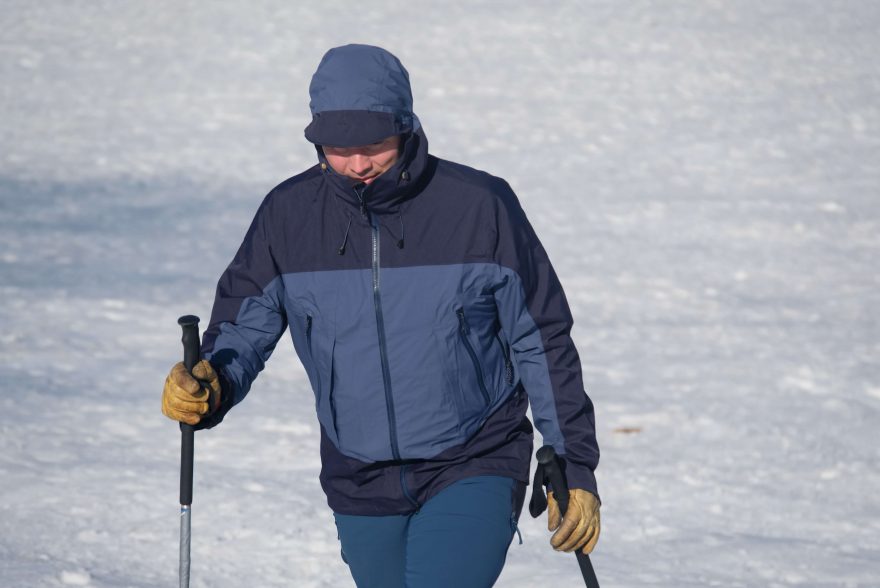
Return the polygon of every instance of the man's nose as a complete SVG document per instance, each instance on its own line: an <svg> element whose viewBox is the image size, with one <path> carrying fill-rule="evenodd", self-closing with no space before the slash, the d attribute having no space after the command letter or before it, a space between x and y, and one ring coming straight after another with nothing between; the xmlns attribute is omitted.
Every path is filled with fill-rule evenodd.
<svg viewBox="0 0 880 588"><path fill-rule="evenodd" d="M359 175L361 175L369 171L372 165L369 157L363 154L356 154L351 157L350 167L353 172Z"/></svg>

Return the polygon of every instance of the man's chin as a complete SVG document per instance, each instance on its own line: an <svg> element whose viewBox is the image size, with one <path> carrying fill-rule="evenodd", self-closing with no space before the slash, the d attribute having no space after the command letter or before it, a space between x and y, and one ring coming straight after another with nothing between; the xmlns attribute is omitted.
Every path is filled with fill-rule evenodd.
<svg viewBox="0 0 880 588"><path fill-rule="evenodd" d="M353 185L362 184L368 185L372 183L380 174L376 174L365 178L356 177L352 176L347 176Z"/></svg>

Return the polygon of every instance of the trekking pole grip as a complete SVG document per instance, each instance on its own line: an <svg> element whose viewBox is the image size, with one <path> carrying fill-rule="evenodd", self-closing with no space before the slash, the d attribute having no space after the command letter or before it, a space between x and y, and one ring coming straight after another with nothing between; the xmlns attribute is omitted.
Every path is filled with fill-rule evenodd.
<svg viewBox="0 0 880 588"><path fill-rule="evenodd" d="M560 466L560 461L553 447L549 445L545 445L539 449L536 455L537 461L544 469L545 474L550 483L556 501L559 507L561 516L567 511L569 500L569 490L562 470Z"/></svg>
<svg viewBox="0 0 880 588"><path fill-rule="evenodd" d="M560 459L551 445L545 445L539 449L536 455L537 461L543 468L551 487L560 512L560 516L564 516L569 506L569 490ZM575 553L585 583L588 588L600 588L593 568L589 556L578 549Z"/></svg>
<svg viewBox="0 0 880 588"><path fill-rule="evenodd" d="M182 435L181 446L180 502L181 506L190 506L192 502L193 475L194 427L185 423L179 423ZM184 354L183 364L190 373L199 360L200 346L198 325L200 320L196 315L184 315L177 320L182 329L182 339Z"/></svg>

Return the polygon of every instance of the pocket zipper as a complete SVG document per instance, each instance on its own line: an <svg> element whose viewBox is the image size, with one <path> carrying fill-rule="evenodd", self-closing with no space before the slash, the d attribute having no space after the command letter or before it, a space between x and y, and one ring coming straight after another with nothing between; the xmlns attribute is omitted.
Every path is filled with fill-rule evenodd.
<svg viewBox="0 0 880 588"><path fill-rule="evenodd" d="M472 346L468 337L469 329L465 318L463 309L458 309L456 312L458 316L460 325L460 335L464 343L466 349L473 363L476 373L480 390L487 405L490 403L490 397L485 385L481 368L476 354Z"/></svg>
<svg viewBox="0 0 880 588"><path fill-rule="evenodd" d="M500 336L499 331L495 330L495 337L498 343L501 348L502 354L504 360L505 368L505 379L510 386L513 382L513 369L512 362L508 354L507 350L502 341Z"/></svg>

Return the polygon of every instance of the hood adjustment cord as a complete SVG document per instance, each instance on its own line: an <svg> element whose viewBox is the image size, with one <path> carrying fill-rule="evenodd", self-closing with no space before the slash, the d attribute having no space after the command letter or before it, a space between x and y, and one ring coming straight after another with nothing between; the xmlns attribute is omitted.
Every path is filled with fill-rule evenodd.
<svg viewBox="0 0 880 588"><path fill-rule="evenodd" d="M349 213L348 218L348 222L347 226L342 243L338 249L338 255L344 255L348 237L352 221L351 215Z"/></svg>
<svg viewBox="0 0 880 588"><path fill-rule="evenodd" d="M398 216L400 224L400 236L395 235L389 227L383 223L382 225L386 230L390 236L394 239L395 245L400 249L404 249L404 237L405 239L404 226L402 212L398 211Z"/></svg>
<svg viewBox="0 0 880 588"><path fill-rule="evenodd" d="M387 225L383 223L382 225L391 237L398 249L403 249L404 241L405 236L403 226L403 213L398 211L397 217L400 221L400 237L391 232Z"/></svg>
<svg viewBox="0 0 880 588"><path fill-rule="evenodd" d="M398 215L400 223L400 238L396 241L398 249L403 249L405 236L404 225L402 211L398 209ZM400 177L403 182L407 183L410 181L411 177L408 170L404 169L401 174Z"/></svg>
<svg viewBox="0 0 880 588"><path fill-rule="evenodd" d="M404 225L403 221L402 212L398 212L398 216L400 221L400 225L401 233L400 238L397 242L398 249L403 249L404 245Z"/></svg>

